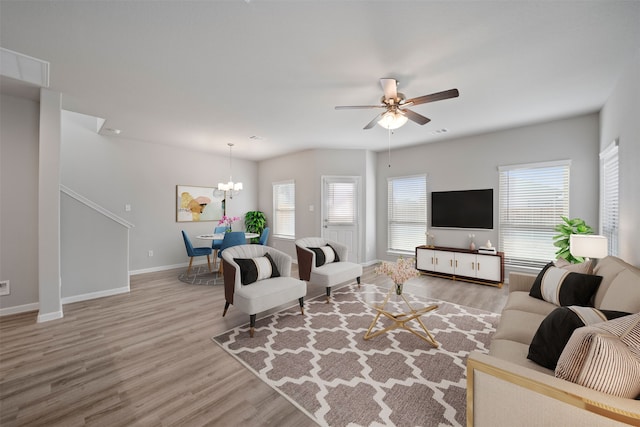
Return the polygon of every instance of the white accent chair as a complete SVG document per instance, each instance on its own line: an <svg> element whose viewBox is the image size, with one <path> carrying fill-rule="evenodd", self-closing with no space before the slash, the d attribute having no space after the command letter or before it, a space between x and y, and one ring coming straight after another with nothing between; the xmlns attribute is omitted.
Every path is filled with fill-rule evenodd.
<svg viewBox="0 0 640 427"><path fill-rule="evenodd" d="M288 254L267 246L246 244L227 248L222 253L225 293L225 304L223 317L231 304L242 311L250 315L250 336L253 337L255 328L256 314L298 299L302 315L304 314L303 301L307 291L307 285L304 281L291 277L292 258ZM268 253L273 260L281 276L261 279L246 285L242 284L240 265L233 259L249 259L263 257Z"/></svg>
<svg viewBox="0 0 640 427"><path fill-rule="evenodd" d="M331 289L333 286L347 282L355 279L360 287L362 273L363 269L361 265L348 261L348 248L346 245L320 237L308 237L296 240L296 251L298 260L299 274L300 279L313 283L325 286L327 302L330 302ZM330 262L323 265L317 266L316 259L316 253L308 248L317 248L330 245L338 256L339 262Z"/></svg>

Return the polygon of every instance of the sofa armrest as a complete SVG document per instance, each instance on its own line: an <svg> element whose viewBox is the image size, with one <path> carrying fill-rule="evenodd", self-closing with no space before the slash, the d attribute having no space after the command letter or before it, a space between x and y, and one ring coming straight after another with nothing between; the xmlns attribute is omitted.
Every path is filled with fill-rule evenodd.
<svg viewBox="0 0 640 427"><path fill-rule="evenodd" d="M509 292L522 291L529 292L537 276L533 274L527 273L513 272L509 272Z"/></svg>
<svg viewBox="0 0 640 427"><path fill-rule="evenodd" d="M621 398L596 391L486 354L471 352L467 362L467 425L476 427L503 425L535 426L554 425L575 425L606 426L631 424L640 426L640 402L636 400Z"/></svg>

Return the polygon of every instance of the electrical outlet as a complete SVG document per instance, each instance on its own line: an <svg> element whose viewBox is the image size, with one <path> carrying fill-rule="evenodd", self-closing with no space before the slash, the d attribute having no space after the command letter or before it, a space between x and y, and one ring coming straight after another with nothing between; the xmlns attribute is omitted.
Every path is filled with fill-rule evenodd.
<svg viewBox="0 0 640 427"><path fill-rule="evenodd" d="M151 257L155 256L154 255L154 254L153 250L149 250L148 252L148 256Z"/></svg>
<svg viewBox="0 0 640 427"><path fill-rule="evenodd" d="M0 281L0 295L9 295L10 293L10 284L9 280L3 280L5 281Z"/></svg>
<svg viewBox="0 0 640 427"><path fill-rule="evenodd" d="M126 212L130 212L131 210L131 205L129 204L125 204L125 210Z"/></svg>

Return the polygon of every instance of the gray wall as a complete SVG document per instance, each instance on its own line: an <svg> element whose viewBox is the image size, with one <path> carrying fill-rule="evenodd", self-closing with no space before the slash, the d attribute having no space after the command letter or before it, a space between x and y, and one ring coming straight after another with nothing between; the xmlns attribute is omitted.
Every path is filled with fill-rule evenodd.
<svg viewBox="0 0 640 427"><path fill-rule="evenodd" d="M600 148L604 150L612 141L619 139L619 186L620 208L619 257L635 265L640 265L640 227L639 223L640 209L640 48L634 57L630 59L630 64L623 72L613 92L607 101L601 113L600 134Z"/></svg>
<svg viewBox="0 0 640 427"><path fill-rule="evenodd" d="M375 221L375 213L369 211L370 203L364 200L364 196L370 193L375 186L372 153L365 150L309 150L262 161L259 165L259 209L265 212L270 223L272 218L272 184L279 181L294 180L296 185L296 238L320 236L322 223L321 212L321 179L323 175L334 176L361 176L361 200L365 209L360 218L361 223L360 261L364 263L372 260L374 243L371 239L371 228ZM272 245L296 258L294 241L290 240L270 239ZM313 212L309 209L313 205Z"/></svg>
<svg viewBox="0 0 640 427"><path fill-rule="evenodd" d="M27 306L32 310L37 310L38 306L38 157L39 147L39 102L10 96L2 95L0 101L0 280L10 280L11 294L6 296L0 296L0 308Z"/></svg>
<svg viewBox="0 0 640 427"><path fill-rule="evenodd" d="M392 151L391 167L388 167L388 157L386 152L378 154L377 199L377 253L379 259L395 259L386 253L387 243L387 177L393 177L426 173L428 177L428 201L432 191L478 189L494 188L494 230L475 230L429 229L430 233L436 236L436 246L467 247L469 242L468 235L472 231L476 236L476 244L483 244L489 239L496 247L498 243L498 166L505 165L571 159L570 192L570 216L583 218L591 225L598 225L598 114L590 114L582 116L463 138L455 139Z"/></svg>
<svg viewBox="0 0 640 427"><path fill-rule="evenodd" d="M137 141L119 137L104 136L96 133L95 119L84 115L63 111L61 183L72 190L136 226L130 230L130 266L132 274L187 265L188 260L180 231L184 229L192 238L194 245L206 245L211 243L194 239L197 234L211 233L218 222L176 223L176 185L215 186L221 181L226 182L229 176L229 156L219 156ZM257 163L252 161L240 160L233 157L233 180L244 183L244 190L227 203L227 214L243 217L247 211L257 209ZM131 211L125 211L125 204L131 204ZM153 250L154 257L148 257L148 250ZM241 223L233 226L239 229L244 228ZM227 142L215 142L225 147ZM87 244L95 243L89 237Z"/></svg>

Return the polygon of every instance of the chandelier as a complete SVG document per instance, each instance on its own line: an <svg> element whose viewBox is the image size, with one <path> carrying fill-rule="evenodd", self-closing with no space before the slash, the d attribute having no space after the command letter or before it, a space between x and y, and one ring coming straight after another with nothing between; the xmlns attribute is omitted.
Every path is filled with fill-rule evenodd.
<svg viewBox="0 0 640 427"><path fill-rule="evenodd" d="M234 183L232 179L232 156L231 151L234 144L232 143L228 143L229 149L229 172L230 174L228 183L218 183L218 188L217 188L219 192L228 192L231 199L240 192L243 188L243 184L240 182Z"/></svg>

